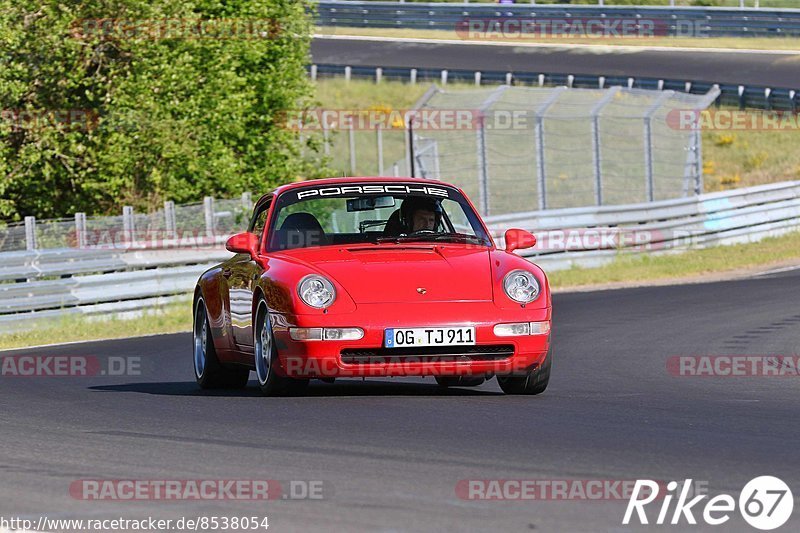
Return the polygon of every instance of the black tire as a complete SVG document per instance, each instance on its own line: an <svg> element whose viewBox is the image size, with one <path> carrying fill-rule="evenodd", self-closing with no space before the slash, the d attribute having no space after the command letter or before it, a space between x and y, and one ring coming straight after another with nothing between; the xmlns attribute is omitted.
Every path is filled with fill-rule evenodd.
<svg viewBox="0 0 800 533"><path fill-rule="evenodd" d="M435 379L438 385L442 387L475 387L485 383L485 377L481 376L480 377L468 376L435 376Z"/></svg>
<svg viewBox="0 0 800 533"><path fill-rule="evenodd" d="M505 394L526 395L535 395L540 394L545 391L548 385L552 364L552 348L551 346L542 365L530 371L527 375L521 376L497 376L498 382L501 388Z"/></svg>
<svg viewBox="0 0 800 533"><path fill-rule="evenodd" d="M254 331L254 362L259 389L264 396L299 395L305 390L309 383L309 379L295 379L278 375L276 369L278 362L278 352L274 342L267 304L263 298L258 302Z"/></svg>
<svg viewBox="0 0 800 533"><path fill-rule="evenodd" d="M193 330L193 343L194 347L193 358L194 373L198 384L202 389L238 389L245 388L248 382L250 373L249 369L223 366L219 361L216 354L214 344L205 304L203 298L198 298L195 306Z"/></svg>

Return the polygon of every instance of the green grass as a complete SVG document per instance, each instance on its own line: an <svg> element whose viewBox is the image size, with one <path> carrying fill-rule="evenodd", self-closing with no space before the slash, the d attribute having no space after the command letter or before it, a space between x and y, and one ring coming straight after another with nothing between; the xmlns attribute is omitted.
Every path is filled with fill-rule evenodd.
<svg viewBox="0 0 800 533"><path fill-rule="evenodd" d="M8 349L57 343L131 337L145 335L191 331L192 321L191 298L187 297L186 301L181 300L150 311L137 318L96 317L68 315L34 324L19 332L0 334L0 349Z"/></svg>
<svg viewBox="0 0 800 533"><path fill-rule="evenodd" d="M548 273L551 285L556 289L619 282L643 282L657 280L675 280L715 273L722 273L757 267L765 267L795 260L800 261L800 230L782 236L767 238L755 243L741 244L686 251L681 253L658 255L622 255L606 266L595 268L576 268Z"/></svg>
<svg viewBox="0 0 800 533"><path fill-rule="evenodd" d="M631 37L609 38L566 38L518 37L512 36L498 37L492 36L491 42L536 43L553 45L568 44L577 44L610 46L668 47L776 50L800 51L800 38L772 37L662 37L643 38ZM322 35L345 35L399 38L458 40L468 37L459 35L455 31L395 28L357 28L320 26L315 33ZM473 38L470 40L481 40Z"/></svg>
<svg viewBox="0 0 800 533"><path fill-rule="evenodd" d="M800 142L800 129L780 131L768 131L704 132L703 137L704 163L704 180L705 190L709 192L782 181L796 180L800 179L800 150L796 150Z"/></svg>

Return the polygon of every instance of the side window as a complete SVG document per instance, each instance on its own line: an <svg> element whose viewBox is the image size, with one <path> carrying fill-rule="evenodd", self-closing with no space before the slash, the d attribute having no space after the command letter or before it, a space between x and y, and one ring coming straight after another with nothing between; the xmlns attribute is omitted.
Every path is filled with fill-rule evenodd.
<svg viewBox="0 0 800 533"><path fill-rule="evenodd" d="M248 231L257 235L261 237L266 223L267 216L269 211L270 201L268 201L260 207L258 212L255 215Z"/></svg>

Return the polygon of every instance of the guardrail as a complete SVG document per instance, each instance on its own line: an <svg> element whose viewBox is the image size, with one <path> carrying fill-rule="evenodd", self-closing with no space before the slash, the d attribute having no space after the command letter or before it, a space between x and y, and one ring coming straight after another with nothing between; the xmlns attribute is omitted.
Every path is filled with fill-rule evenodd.
<svg viewBox="0 0 800 533"><path fill-rule="evenodd" d="M317 24L322 26L343 27L431 29L455 31L456 25L471 17L484 19L499 17L532 19L568 19L577 17L637 19L653 19L659 22L659 35L678 36L689 34L695 37L713 37L800 36L800 9L750 9L711 7L603 6L569 5L535 5L520 2L515 4L369 2L347 1L320 1L317 10Z"/></svg>
<svg viewBox="0 0 800 533"><path fill-rule="evenodd" d="M214 264L231 256L221 245L204 249L132 250L59 249L1 253L0 274L0 332L9 332L27 327L33 323L71 314L111 314L135 312L165 304L190 294L200 273Z"/></svg>
<svg viewBox="0 0 800 533"><path fill-rule="evenodd" d="M716 101L716 105L728 105L758 109L797 112L800 107L800 80L797 88L780 88L699 82L691 80L642 77L610 76L579 74L546 73L533 71L521 72L451 69L413 68L370 66L354 66L337 64L308 65L307 69L312 79L331 77L355 78L377 80L398 80L411 82L432 81L443 83L505 84L510 85L515 83L538 86L565 86L573 88L605 88L617 85L632 88L667 90L697 94L706 94L715 86L719 87L720 94Z"/></svg>
<svg viewBox="0 0 800 533"><path fill-rule="evenodd" d="M553 210L487 217L486 222L499 237L507 228L518 227L529 229L539 236L536 247L520 253L547 269L556 270L574 267L594 267L609 263L622 253L668 253L695 248L750 242L800 229L800 180L705 194L687 198L640 204Z"/></svg>
<svg viewBox="0 0 800 533"><path fill-rule="evenodd" d="M636 4L628 0L580 0L583 7L589 6L606 7L622 6L633 7L676 7L681 0L651 0L646 4ZM791 0L716 0L714 8L722 7L745 8L753 9L786 7L778 4L787 2ZM543 6L568 3L573 0L511 0L510 3L525 4L536 6ZM396 0L395 3L457 3L450 0ZM499 0L461 0L460 4L497 4ZM384 0L360 0L367 2L375 2ZM348 0L329 0L333 1L350 1Z"/></svg>
<svg viewBox="0 0 800 533"><path fill-rule="evenodd" d="M502 247L502 233L511 226L529 229L538 236L537 246L521 253L550 271L576 266L590 267L608 264L621 255L671 253L686 249L753 241L800 229L800 181L780 183L651 203L601 207L560 209L487 217L486 222ZM115 250L71 249L0 253L0 332L22 329L37 321L51 319L66 314L118 314L150 308L190 294L200 273L214 263L230 257L220 243L203 249L142 250L132 249ZM225 236L217 236L216 242L223 242Z"/></svg>

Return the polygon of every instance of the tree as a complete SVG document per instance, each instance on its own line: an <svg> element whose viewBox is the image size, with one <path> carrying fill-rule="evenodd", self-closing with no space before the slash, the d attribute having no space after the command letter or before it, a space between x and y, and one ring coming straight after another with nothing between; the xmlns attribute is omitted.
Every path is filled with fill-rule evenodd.
<svg viewBox="0 0 800 533"><path fill-rule="evenodd" d="M79 211L96 214L115 213L125 204L145 209L159 206L166 199L184 202L199 200L203 195L236 196L246 189L258 193L278 184L314 173L316 168L300 159L298 135L283 126L283 117L308 105L313 91L306 73L312 23L307 0L190 0L182 3L165 0L87 0L74 4L55 1L0 0L0 218L18 219L29 214L44 217L64 216Z"/></svg>

